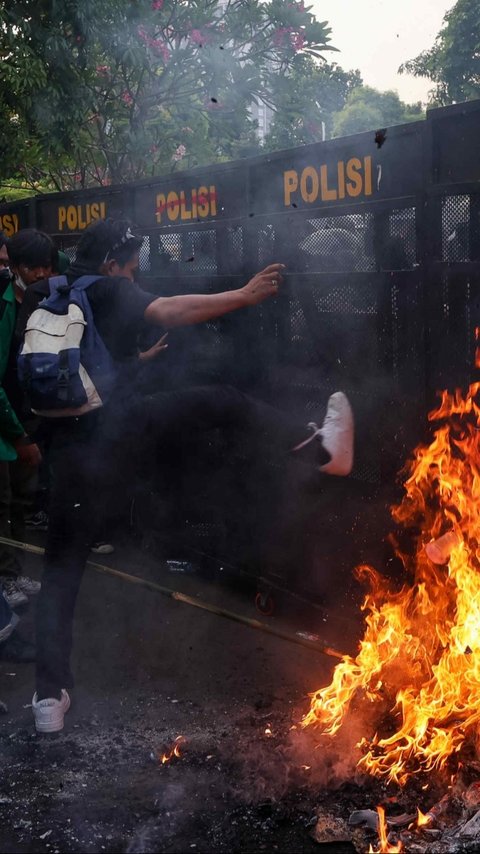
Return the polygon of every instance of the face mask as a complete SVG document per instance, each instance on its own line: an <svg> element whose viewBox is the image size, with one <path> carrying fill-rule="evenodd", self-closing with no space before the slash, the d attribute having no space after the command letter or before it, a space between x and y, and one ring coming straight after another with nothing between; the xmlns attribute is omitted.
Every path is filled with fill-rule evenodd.
<svg viewBox="0 0 480 854"><path fill-rule="evenodd" d="M4 284L8 281L10 280L12 275L9 267L5 267L5 268L0 269L0 284Z"/></svg>
<svg viewBox="0 0 480 854"><path fill-rule="evenodd" d="M15 273L15 283L18 288L22 291L26 291L27 287L22 277L17 273L16 275Z"/></svg>

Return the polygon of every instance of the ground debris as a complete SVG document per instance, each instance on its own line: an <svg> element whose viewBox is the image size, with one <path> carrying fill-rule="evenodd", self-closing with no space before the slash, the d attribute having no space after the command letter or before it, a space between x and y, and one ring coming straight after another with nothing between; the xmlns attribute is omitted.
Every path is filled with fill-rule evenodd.
<svg viewBox="0 0 480 854"><path fill-rule="evenodd" d="M345 850L350 850L360 852L364 849L364 836L362 832L360 838L357 831L349 828L345 820L336 816L331 813L321 813L318 817L315 825L312 831L312 836L316 843L322 846L333 845L331 844L339 845L342 843L346 846Z"/></svg>
<svg viewBox="0 0 480 854"><path fill-rule="evenodd" d="M379 821L378 815L376 811L369 809L365 809L361 810L356 810L349 815L348 824L351 826L365 825L370 829L377 833Z"/></svg>
<svg viewBox="0 0 480 854"><path fill-rule="evenodd" d="M460 828L459 835L463 837L478 837L480 843L480 810Z"/></svg>
<svg viewBox="0 0 480 854"><path fill-rule="evenodd" d="M461 795L463 802L466 808L470 810L474 809L477 810L480 808L480 782L475 781L471 784Z"/></svg>

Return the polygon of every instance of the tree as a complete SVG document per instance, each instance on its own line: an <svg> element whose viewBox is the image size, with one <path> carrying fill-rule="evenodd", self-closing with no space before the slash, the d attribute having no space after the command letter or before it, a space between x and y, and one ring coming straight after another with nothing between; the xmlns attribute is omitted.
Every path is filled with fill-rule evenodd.
<svg viewBox="0 0 480 854"><path fill-rule="evenodd" d="M430 97L431 102L439 106L443 106L480 97L480 5L478 0L459 0L456 4L445 16L443 20L444 24L437 36L433 47L405 63L399 69L400 73L409 73L419 77L425 77L431 80L435 85Z"/></svg>
<svg viewBox="0 0 480 854"><path fill-rule="evenodd" d="M362 81L358 71L345 71L335 63L316 63L310 56L298 55L294 59L290 73L278 78L272 75L270 83L275 104L275 112L264 146L266 150L275 150L320 141L323 137L323 123L326 137L330 137L333 130L333 114L342 109L349 93L357 86L361 86Z"/></svg>
<svg viewBox="0 0 480 854"><path fill-rule="evenodd" d="M0 8L0 120L4 120L0 150L0 176L21 180L33 187L46 186L60 189L126 181L236 155L240 147L253 139L254 126L247 109L252 100L272 101L268 83L272 77L285 78L299 54L318 58L331 47L328 22L318 22L302 2L247 0L60 0L8 0Z"/></svg>
<svg viewBox="0 0 480 854"><path fill-rule="evenodd" d="M338 137L422 119L424 115L421 103L409 105L400 100L398 94L394 91L381 92L368 86L361 86L352 90L347 96L344 108L335 115L333 120L334 136Z"/></svg>

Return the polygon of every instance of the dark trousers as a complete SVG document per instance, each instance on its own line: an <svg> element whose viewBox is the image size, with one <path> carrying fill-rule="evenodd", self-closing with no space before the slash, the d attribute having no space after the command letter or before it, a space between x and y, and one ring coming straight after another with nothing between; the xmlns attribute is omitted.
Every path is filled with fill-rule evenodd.
<svg viewBox="0 0 480 854"><path fill-rule="evenodd" d="M125 396L101 411L73 419L59 419L49 424L51 480L49 519L43 580L37 608L37 689L41 695L48 696L73 685L70 662L74 608L100 507L112 481L112 473L121 472L127 463L155 453L155 448L170 436L187 437L193 432L219 428L230 430L244 430L273 454L284 454L305 437L305 428L292 419L228 386L207 386L140 397Z"/></svg>

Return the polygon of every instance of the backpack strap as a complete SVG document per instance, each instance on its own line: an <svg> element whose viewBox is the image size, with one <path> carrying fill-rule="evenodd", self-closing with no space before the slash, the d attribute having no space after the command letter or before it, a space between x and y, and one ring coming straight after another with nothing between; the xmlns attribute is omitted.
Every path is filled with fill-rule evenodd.
<svg viewBox="0 0 480 854"><path fill-rule="evenodd" d="M48 295L53 296L58 293L63 294L67 294L70 289L66 276L63 275L61 276L50 277L48 280L50 294Z"/></svg>
<svg viewBox="0 0 480 854"><path fill-rule="evenodd" d="M98 280L106 277L99 275L84 275L75 280L72 285L72 288L78 291L82 291L86 290L89 286ZM62 278L61 276L57 278Z"/></svg>
<svg viewBox="0 0 480 854"><path fill-rule="evenodd" d="M85 275L78 278L70 285L66 276L61 274L60 276L50 277L48 280L50 292L50 297L58 293L64 295L68 294L73 289L79 291L84 291L92 284L99 279L104 277L97 275Z"/></svg>

